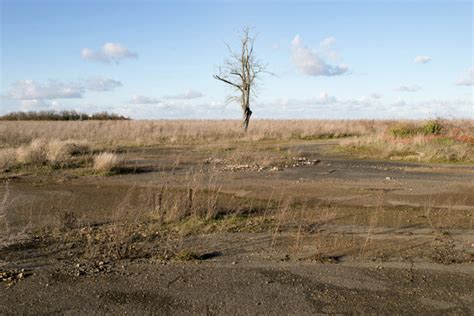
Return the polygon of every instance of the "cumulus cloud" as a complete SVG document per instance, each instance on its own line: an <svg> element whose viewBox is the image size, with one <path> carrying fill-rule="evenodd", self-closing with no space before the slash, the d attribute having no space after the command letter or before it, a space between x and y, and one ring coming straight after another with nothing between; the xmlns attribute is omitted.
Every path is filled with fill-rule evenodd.
<svg viewBox="0 0 474 316"><path fill-rule="evenodd" d="M474 68L468 72L467 76L461 79L456 83L457 85L466 86L473 86L474 84Z"/></svg>
<svg viewBox="0 0 474 316"><path fill-rule="evenodd" d="M337 52L332 48L336 40L334 37L329 37L323 40L320 44L319 50L313 50L305 46L300 36L296 35L291 43L292 49L292 61L299 72L305 75L314 76L335 76L344 74L348 71L348 67L344 64L334 65L329 64L322 58L325 57L335 59L339 58Z"/></svg>
<svg viewBox="0 0 474 316"><path fill-rule="evenodd" d="M174 95L168 95L163 97L166 99L185 100L194 99L202 97L203 95L201 92L193 90L187 90L186 92Z"/></svg>
<svg viewBox="0 0 474 316"><path fill-rule="evenodd" d="M411 85L402 85L398 87L395 89L396 91L405 92L415 92L420 90L421 88L421 87L415 84Z"/></svg>
<svg viewBox="0 0 474 316"><path fill-rule="evenodd" d="M415 63L421 64L425 64L431 61L433 59L429 56L416 56L414 60Z"/></svg>
<svg viewBox="0 0 474 316"><path fill-rule="evenodd" d="M129 58L137 58L138 54L129 50L123 46L119 43L108 42L103 45L101 49L97 50L93 50L89 48L84 48L81 52L81 56L83 59L93 61L105 63L109 63L113 62L118 64L123 60Z"/></svg>
<svg viewBox="0 0 474 316"><path fill-rule="evenodd" d="M134 95L130 101L131 104L158 104L162 102L158 99L151 97L142 96L138 95Z"/></svg>
<svg viewBox="0 0 474 316"><path fill-rule="evenodd" d="M118 87L122 86L122 82L111 79L98 77L95 78L73 82L64 82L57 80L50 80L46 83L41 83L34 80L21 80L13 83L5 96L6 99L27 100L64 99L83 98L85 91L110 91Z"/></svg>

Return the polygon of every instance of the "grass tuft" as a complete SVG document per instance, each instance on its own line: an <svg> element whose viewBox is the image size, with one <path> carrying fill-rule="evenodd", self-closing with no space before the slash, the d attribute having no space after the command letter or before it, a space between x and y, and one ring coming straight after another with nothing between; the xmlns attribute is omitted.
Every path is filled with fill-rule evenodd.
<svg viewBox="0 0 474 316"><path fill-rule="evenodd" d="M121 164L121 160L120 156L114 153L106 152L104 152L94 157L94 161L93 168L95 171L108 173L113 171L119 168Z"/></svg>

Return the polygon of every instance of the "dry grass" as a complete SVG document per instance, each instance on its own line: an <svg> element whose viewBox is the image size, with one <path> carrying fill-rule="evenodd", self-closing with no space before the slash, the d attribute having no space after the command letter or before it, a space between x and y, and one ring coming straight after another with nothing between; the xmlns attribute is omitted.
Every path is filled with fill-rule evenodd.
<svg viewBox="0 0 474 316"><path fill-rule="evenodd" d="M111 172L115 170L121 166L122 160L120 156L114 153L106 152L104 152L94 157L94 161L93 168L95 171L102 172Z"/></svg>
<svg viewBox="0 0 474 316"><path fill-rule="evenodd" d="M349 139L341 141L341 145L343 149L354 154L369 158L380 158L396 160L403 160L429 162L474 162L474 126L472 121L437 121L433 130L433 122L399 122L390 128L373 134Z"/></svg>
<svg viewBox="0 0 474 316"><path fill-rule="evenodd" d="M0 149L0 170L4 170L9 168L15 164L16 160L16 150L12 148L6 148L4 149Z"/></svg>
<svg viewBox="0 0 474 316"><path fill-rule="evenodd" d="M40 166L46 163L47 161L48 144L42 139L34 139L31 143L27 145L23 145L18 148L16 153L17 153L16 159L19 163L24 164L29 164L37 166Z"/></svg>
<svg viewBox="0 0 474 316"><path fill-rule="evenodd" d="M89 146L84 141L80 142L75 142L70 140L66 141L52 140L48 145L46 158L50 163L59 165L63 165L69 161L74 156L87 154L90 150Z"/></svg>
<svg viewBox="0 0 474 316"><path fill-rule="evenodd" d="M90 153L90 147L84 141L78 142L70 140L65 141L53 140L47 141L43 139L35 139L30 143L21 145L16 148L4 148L0 149L0 170L7 170L13 167L23 165L37 167L47 165L55 167L65 167L72 163L76 157L81 157Z"/></svg>
<svg viewBox="0 0 474 316"><path fill-rule="evenodd" d="M0 122L0 147L13 147L29 143L35 139L57 140L83 139L92 144L105 145L149 145L166 143L205 142L220 140L256 140L273 139L278 140L299 139L334 138L352 135L367 135L380 130L385 130L393 121L378 121L320 120L254 120L247 134L243 134L240 120L176 120L174 121L77 121L71 122L49 121Z"/></svg>
<svg viewBox="0 0 474 316"><path fill-rule="evenodd" d="M351 137L349 141L342 141L343 148L352 153L361 153L369 157L429 161L465 161L472 162L474 139L474 120L408 121L373 120L254 120L247 134L243 134L240 121L228 120L176 120L174 121L93 121L55 122L41 121L0 122L0 147L18 147L18 161L33 164L43 164L47 161L61 161L74 150L69 143L70 139L85 140L82 142L98 148L115 148L119 146L144 146L162 144L227 144L268 140L282 141L291 139L304 140ZM7 152L2 152L3 157L0 161L9 161Z"/></svg>

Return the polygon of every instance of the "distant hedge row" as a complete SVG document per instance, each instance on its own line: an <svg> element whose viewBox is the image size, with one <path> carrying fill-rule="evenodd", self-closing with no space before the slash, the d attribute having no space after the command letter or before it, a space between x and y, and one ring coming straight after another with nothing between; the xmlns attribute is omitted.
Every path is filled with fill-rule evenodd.
<svg viewBox="0 0 474 316"><path fill-rule="evenodd" d="M117 114L105 112L95 113L90 115L86 113L82 113L74 111L63 111L59 112L55 111L43 111L35 112L31 111L29 112L14 112L6 114L7 115L0 116L0 120L6 121L19 120L37 120L60 121L69 121L92 120L129 120L129 118Z"/></svg>

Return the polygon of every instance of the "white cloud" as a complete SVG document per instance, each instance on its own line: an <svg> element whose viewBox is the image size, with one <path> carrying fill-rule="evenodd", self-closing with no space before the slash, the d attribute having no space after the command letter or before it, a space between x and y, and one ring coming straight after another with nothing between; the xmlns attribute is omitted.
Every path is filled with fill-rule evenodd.
<svg viewBox="0 0 474 316"><path fill-rule="evenodd" d="M336 41L335 37L330 36L324 39L320 42L319 50L321 55L331 60L332 61L338 61L340 60L340 56L339 54L334 48Z"/></svg>
<svg viewBox="0 0 474 316"><path fill-rule="evenodd" d="M277 107L282 107L287 109L301 107L315 106L324 105L334 104L338 102L337 98L331 96L326 92L322 92L316 97L312 97L300 99L290 98L280 98L275 100L271 102Z"/></svg>
<svg viewBox="0 0 474 316"><path fill-rule="evenodd" d="M85 88L92 91L110 91L114 89L122 86L122 82L108 78L96 77L95 78L91 78L86 81L85 84Z"/></svg>
<svg viewBox="0 0 474 316"><path fill-rule="evenodd" d="M416 56L414 60L415 63L421 64L425 64L431 61L433 59L429 56Z"/></svg>
<svg viewBox="0 0 474 316"><path fill-rule="evenodd" d="M194 99L202 97L203 95L201 92L193 90L188 90L185 92L180 94L164 96L165 100L166 99L185 100Z"/></svg>
<svg viewBox="0 0 474 316"><path fill-rule="evenodd" d="M324 39L320 42L320 47L323 48L329 49L334 45L336 41L335 37L331 36Z"/></svg>
<svg viewBox="0 0 474 316"><path fill-rule="evenodd" d="M122 82L111 79L98 77L85 80L81 80L74 82L64 82L57 80L50 80L46 83L41 83L34 80L21 80L12 84L5 97L8 99L25 100L65 99L82 98L86 91L109 91L121 86L122 86Z"/></svg>
<svg viewBox="0 0 474 316"><path fill-rule="evenodd" d="M405 92L415 92L420 90L421 88L421 87L415 84L411 85L402 85L398 87L395 89L396 91Z"/></svg>
<svg viewBox="0 0 474 316"><path fill-rule="evenodd" d="M148 97L144 96L134 95L130 101L131 104L158 104L162 102L158 99L152 97Z"/></svg>
<svg viewBox="0 0 474 316"><path fill-rule="evenodd" d="M370 96L371 98L376 99L380 99L381 97L381 95L377 93L372 93Z"/></svg>
<svg viewBox="0 0 474 316"><path fill-rule="evenodd" d="M457 85L468 86L473 86L474 84L474 68L469 71L467 76L461 79L456 83Z"/></svg>
<svg viewBox="0 0 474 316"><path fill-rule="evenodd" d="M348 67L344 64L336 65L329 65L323 58L323 56L333 59L340 58L332 48L335 42L335 37L329 37L323 40L320 45L319 51L314 51L304 45L300 36L296 35L291 43L292 49L292 60L295 66L300 73L311 76L331 76L342 75L348 71Z"/></svg>
<svg viewBox="0 0 474 316"><path fill-rule="evenodd" d="M342 99L334 97L326 98L329 102L322 102L325 98L321 96L314 98L314 97L299 99L277 99L259 103L255 105L253 109L255 118L274 118L289 119L294 118L301 119L308 118L331 119L425 119L437 117L450 118L473 118L474 101L469 98L451 99L449 100L437 99L426 100L418 102L413 102L401 99L385 102L373 98L365 97Z"/></svg>
<svg viewBox="0 0 474 316"><path fill-rule="evenodd" d="M35 109L42 108L46 106L46 103L42 100L30 99L32 100L21 100L20 103L20 107L22 111L29 111Z"/></svg>
<svg viewBox="0 0 474 316"><path fill-rule="evenodd" d="M55 80L51 80L44 84L31 80L21 80L12 84L10 89L7 94L7 98L23 100L46 99L76 98L82 98L84 93L84 87L73 83L65 83Z"/></svg>
<svg viewBox="0 0 474 316"><path fill-rule="evenodd" d="M81 57L86 60L96 61L99 62L108 63L113 62L118 63L123 60L129 58L137 58L139 54L132 52L128 49L123 46L119 43L108 42L104 44L100 50L95 51L89 48L82 49L81 53Z"/></svg>

